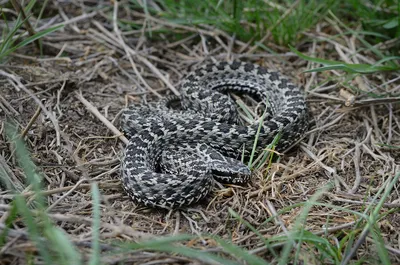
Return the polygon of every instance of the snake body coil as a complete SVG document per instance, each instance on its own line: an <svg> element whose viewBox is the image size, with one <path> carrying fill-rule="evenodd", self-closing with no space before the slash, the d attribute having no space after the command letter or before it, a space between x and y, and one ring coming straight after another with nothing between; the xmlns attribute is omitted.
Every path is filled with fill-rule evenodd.
<svg viewBox="0 0 400 265"><path fill-rule="evenodd" d="M261 102L267 102L267 115L260 129L257 143L258 149L265 148L280 131L281 137L276 149L283 150L299 140L307 128L307 107L303 96L298 87L276 72L270 71L254 64L238 62L229 63L221 62L203 66L192 72L183 80L180 86L181 96L177 99L168 98L155 103L129 106L122 114L121 124L130 139L125 151L125 156L122 163L122 182L126 191L134 200L152 207L173 208L194 203L205 197L212 189L214 179L230 183L244 183L250 178L250 170L238 160L243 150L251 152L260 124L245 126L238 124L238 115L233 99L226 93L249 94Z"/></svg>

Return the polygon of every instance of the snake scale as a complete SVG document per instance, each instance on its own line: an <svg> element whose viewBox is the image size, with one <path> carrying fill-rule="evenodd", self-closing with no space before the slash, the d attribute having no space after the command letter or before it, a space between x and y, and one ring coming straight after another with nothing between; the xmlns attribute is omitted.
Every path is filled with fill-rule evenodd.
<svg viewBox="0 0 400 265"><path fill-rule="evenodd" d="M258 151L271 143L277 134L282 133L276 150L283 150L298 141L308 128L307 109L304 97L299 88L277 72L268 70L255 64L235 61L231 63L221 62L204 65L191 72L180 82L180 97L167 97L157 102L131 105L121 113L121 126L129 138L121 168L123 187L133 200L151 207L171 209L195 203L208 195L212 189L214 180L227 183L241 184L249 180L251 173L248 167L240 161L241 154L252 150L256 136L259 129L257 145ZM234 100L228 93L241 94L248 94L260 102L267 102L266 107L267 115L262 124L240 125L236 106Z"/></svg>

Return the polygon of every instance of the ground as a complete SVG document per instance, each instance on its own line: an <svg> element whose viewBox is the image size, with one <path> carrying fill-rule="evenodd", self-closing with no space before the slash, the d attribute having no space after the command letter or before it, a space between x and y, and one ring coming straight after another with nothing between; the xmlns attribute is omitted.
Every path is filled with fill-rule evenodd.
<svg viewBox="0 0 400 265"><path fill-rule="evenodd" d="M0 68L0 163L4 173L28 201L34 199L34 194L25 183L25 175L15 156L12 145L6 135L6 121L15 121L38 172L43 176L42 186L46 200L48 216L86 256L89 252L93 235L92 197L91 184L97 182L101 195L101 212L100 235L102 252L112 249L111 242L135 242L183 233L198 235L197 239L186 241L184 245L219 254L223 252L219 244L206 234L219 236L274 264L278 264L280 252L286 241L278 241L277 235L285 236L291 231L300 227L326 239L333 247L347 247L352 259L372 264L379 264L379 244L384 246L393 264L400 262L399 238L400 216L400 200L398 183L389 191L389 185L399 171L400 122L397 95L400 89L398 72L379 72L372 75L353 75L350 82L342 71L304 72L321 65L303 59L287 48L267 43L275 52L269 53L238 40L219 30L182 26L181 30L189 33L185 39L170 40L161 34L158 38L150 38L145 28L121 32L104 11L77 14L71 5L55 5L53 11L68 12L56 20L65 24L64 28L42 38L44 56L38 56L38 50L31 44L14 52ZM310 128L302 142L264 168L255 172L251 182L243 186L216 186L213 194L200 203L185 209L173 211L150 209L135 203L125 194L120 182L120 162L125 144L121 132L112 131L112 125L119 129L118 115L127 105L173 94L183 76L197 65L221 60L241 60L255 63L283 73L304 90L310 110ZM323 29L308 31L308 42L299 43L295 48L310 56L352 63L376 63L374 55L367 51L356 53L360 41L352 34L329 39ZM36 247L20 219L13 222L5 243L0 250L1 264L19 264L33 259ZM101 260L108 264L215 264L206 261L170 253L143 251L104 255ZM332 260L324 257L309 239L294 247L299 256L297 262L308 264L332 264ZM3 186L0 195L0 229L4 230L6 220L9 216L14 192ZM375 235L362 232L370 215L379 217L372 222L384 242L377 242ZM169 27L156 19L147 18L149 27ZM340 27L330 25L331 35L340 34ZM270 247L258 235L275 240ZM127 16L124 7L120 5L120 16ZM144 20L143 16L133 13L136 20ZM350 236L354 236L353 244L348 242ZM106 124L101 118L111 122Z"/></svg>

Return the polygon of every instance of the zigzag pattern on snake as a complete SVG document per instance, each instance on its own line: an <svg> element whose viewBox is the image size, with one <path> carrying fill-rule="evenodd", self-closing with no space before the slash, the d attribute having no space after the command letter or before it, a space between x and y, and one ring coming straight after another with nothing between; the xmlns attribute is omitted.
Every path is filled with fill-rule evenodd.
<svg viewBox="0 0 400 265"><path fill-rule="evenodd" d="M299 140L308 127L306 103L300 89L278 73L250 63L238 62L229 63L221 62L202 66L187 75L180 85L181 96L166 98L158 102L130 106L124 110L121 119L121 126L129 138L129 143L125 150L125 156L122 162L122 183L127 193L136 201L152 207L175 208L194 203L205 197L212 189L214 180L230 183L244 183L250 179L251 171L239 160L243 151L251 152L259 126L259 123L246 126L238 124L238 115L234 100L228 93L248 94L261 102L267 102L267 116L263 121L259 134L257 145L258 150L267 146L280 131L281 137L276 150L283 150Z"/></svg>

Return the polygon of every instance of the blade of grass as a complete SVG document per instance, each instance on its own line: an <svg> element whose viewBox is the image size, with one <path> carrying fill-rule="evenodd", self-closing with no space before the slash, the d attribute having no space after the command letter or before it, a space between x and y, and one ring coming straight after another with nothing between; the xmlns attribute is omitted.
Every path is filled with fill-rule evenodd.
<svg viewBox="0 0 400 265"><path fill-rule="evenodd" d="M57 30L63 27L65 25L61 25L53 27L50 28L39 32L34 35L27 38L18 44L13 47L8 49L9 50L3 51L0 55L0 60L7 56L16 50L31 43L32 42Z"/></svg>
<svg viewBox="0 0 400 265"><path fill-rule="evenodd" d="M182 235L169 236L158 239L155 239L147 241L134 243L129 243L117 244L126 251L139 250L155 251L162 252L170 253L179 254L186 257L193 258L199 260L208 264L214 264L217 262L218 264L235 265L240 265L237 262L227 259L218 256L201 250L195 249L180 245L174 245L174 243L178 243L184 241L194 239L197 237L190 235L180 234Z"/></svg>
<svg viewBox="0 0 400 265"><path fill-rule="evenodd" d="M21 21L21 17L19 15L15 23L15 25L12 29L12 30L7 33L5 32L8 31L8 28L3 32L6 36L4 38L4 35L3 36L2 40L0 40L1 45L0 46L0 60L3 56L1 55L6 52L9 48L9 47L13 45L13 44L16 40L16 37L14 40L14 37L19 29L20 29L24 22L24 20ZM3 18L6 22L7 20L6 18L3 13Z"/></svg>
<svg viewBox="0 0 400 265"><path fill-rule="evenodd" d="M24 19L25 23L25 27L27 31L31 36L35 35L35 31L31 25L28 18L27 17L25 12L28 11L35 5L36 1L37 0L33 0L29 1L28 5L30 5L25 9L23 8L20 3L16 0L11 0L11 2L14 8L19 15ZM41 46L39 42L35 42L36 47L39 49L40 49L40 45Z"/></svg>
<svg viewBox="0 0 400 265"><path fill-rule="evenodd" d="M28 206L24 197L19 194L15 195L14 203L26 226L28 231L29 237L35 244L45 264L63 264L80 265L80 256L73 245L62 230L54 226L46 213L46 206L44 197L41 192L41 182L42 178L40 174L36 172L37 170L35 165L31 159L22 139L18 134L17 126L10 122L6 122L6 133L9 140L13 145L15 149L15 153L18 163L22 168L26 178L34 194L34 202L37 209L37 214L33 215L32 211Z"/></svg>
<svg viewBox="0 0 400 265"><path fill-rule="evenodd" d="M367 220L368 221L363 230L358 240L355 245L344 258L341 263L343 265L347 264L354 255L356 251L365 239L365 238L370 231L375 241L376 246L380 260L384 264L391 264L389 256L387 251L384 246L383 239L377 235L377 231L379 234L379 230L375 231L373 228L378 220L379 213L386 199L390 194L394 186L398 181L400 177L400 172L394 176L392 180L388 185L384 185L381 189L385 189L385 191L375 207Z"/></svg>
<svg viewBox="0 0 400 265"><path fill-rule="evenodd" d="M262 116L260 117L259 122L259 123L256 134L253 144L253 147L250 156L248 164L248 166L250 169L253 162L254 157L257 149L258 141L260 135L261 129L263 125L263 122L265 118L267 113L268 101L267 99L266 101L266 107Z"/></svg>
<svg viewBox="0 0 400 265"><path fill-rule="evenodd" d="M22 217L25 225L26 225L28 231L29 237L35 244L39 252L41 257L47 265L53 264L50 252L46 247L46 242L40 238L40 229L32 214L30 210L27 206L25 199L22 196L18 195L15 197L15 201L19 213Z"/></svg>
<svg viewBox="0 0 400 265"><path fill-rule="evenodd" d="M376 54L376 56L380 57L381 58L385 58L386 56L378 49L373 45L372 45L363 37L357 32L359 31L354 30L349 27L344 23L334 14L330 11L329 10L329 15L340 25L348 31L352 32L352 36L353 35L366 47L371 51ZM392 67L394 68L398 67L395 63L391 63L390 61Z"/></svg>
<svg viewBox="0 0 400 265"><path fill-rule="evenodd" d="M241 259L245 261L249 264L256 265L267 265L271 263L269 263L258 257L249 253L245 250L235 245L223 240L219 238L214 238L224 250L231 254L231 255Z"/></svg>
<svg viewBox="0 0 400 265"><path fill-rule="evenodd" d="M100 233L99 235L100 227L100 193L98 188L97 183L92 183L91 185L93 204L93 216L92 237L92 254L89 263L91 265L95 265L100 264Z"/></svg>
<svg viewBox="0 0 400 265"><path fill-rule="evenodd" d="M323 59L307 56L298 51L294 47L290 46L291 51L298 55L301 58L305 60L325 65L324 67L316 68L305 71L306 72L319 72L329 70L341 70L345 71L349 73L354 73L369 74L382 71L395 71L400 69L399 65L395 67L391 66L381 66L365 64L349 64L341 62ZM391 57L387 59L399 59L397 58Z"/></svg>
<svg viewBox="0 0 400 265"><path fill-rule="evenodd" d="M290 235L290 239L288 236L284 236L274 237L274 241L279 242L288 242L288 240L294 240L296 241L309 243L314 247L319 250L329 258L332 259L332 260L334 264L338 264L339 260L338 254L338 249L334 246L326 239L322 237L316 235L311 232L304 229L303 229L302 233L295 233Z"/></svg>
<svg viewBox="0 0 400 265"><path fill-rule="evenodd" d="M260 155L254 162L251 166L256 169L263 167L263 166L266 162L268 159L268 167L269 169L272 163L272 160L274 156L274 151L280 139L282 134L279 132L274 138L272 142L264 149ZM254 164L258 162L258 163L255 167Z"/></svg>
<svg viewBox="0 0 400 265"><path fill-rule="evenodd" d="M293 236L295 236L298 241L296 249L296 255L300 250L303 234L304 236L304 228L307 217L309 212L315 203L326 191L332 187L332 184L329 184L319 190L306 202L304 207L299 216L296 220L292 230L289 234L291 240L287 241L282 251L281 259L279 261L278 265L283 265L288 264L289 256L293 246L292 242L294 240ZM300 237L296 236L300 235Z"/></svg>
<svg viewBox="0 0 400 265"><path fill-rule="evenodd" d="M35 175L34 165L30 159L27 150L26 151L22 140L18 137L17 130L15 125L8 122L5 127L7 136L9 140L13 144L18 163L22 168L34 191L39 188L39 183ZM46 264L51 264L51 258L50 254L46 248L44 243L39 234L40 229L35 221L33 216L25 201L25 200L22 196L18 194L15 198L14 202L19 213L21 215L28 230L30 239L33 241L38 249L41 256Z"/></svg>
<svg viewBox="0 0 400 265"><path fill-rule="evenodd" d="M58 255L52 255L52 264L78 265L81 264L81 257L75 247L66 235L64 231L53 225L45 214L43 212L43 219L45 222L44 234L48 241L47 244L50 244L51 249Z"/></svg>
<svg viewBox="0 0 400 265"><path fill-rule="evenodd" d="M0 247L3 247L6 242L6 238L9 230L13 222L16 220L18 211L17 207L14 201L11 204L11 208L9 211L8 217L6 218L5 223L5 228L1 234L0 235Z"/></svg>
<svg viewBox="0 0 400 265"><path fill-rule="evenodd" d="M237 213L231 208L228 208L228 212L241 223L243 224L259 237L264 243L264 244L268 249L274 257L278 258L278 253L271 247L270 246L270 242L253 226L247 221L244 219Z"/></svg>

